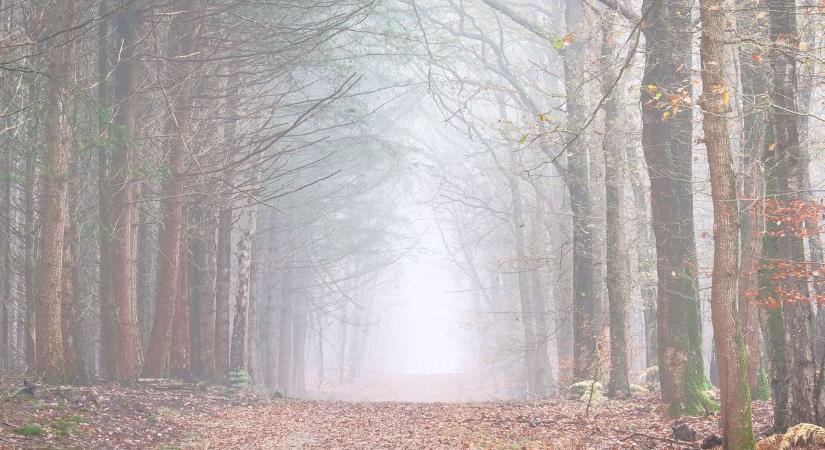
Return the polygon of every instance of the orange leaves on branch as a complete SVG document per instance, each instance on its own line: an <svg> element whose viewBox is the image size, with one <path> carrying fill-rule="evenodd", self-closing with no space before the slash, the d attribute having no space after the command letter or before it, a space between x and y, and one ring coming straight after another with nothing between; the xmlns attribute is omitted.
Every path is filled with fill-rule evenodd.
<svg viewBox="0 0 825 450"><path fill-rule="evenodd" d="M802 303L810 303L825 304L825 295L809 293L809 283L819 284L825 282L825 265L809 261L795 261L780 259L762 260L759 266L760 276L770 282L771 288L763 293L755 292L745 294L749 300L760 306L768 308L777 308L783 305ZM820 219L825 218L825 204L802 200L789 200L765 199L761 204L767 226L766 235L777 238L787 237L804 238L821 234Z"/></svg>

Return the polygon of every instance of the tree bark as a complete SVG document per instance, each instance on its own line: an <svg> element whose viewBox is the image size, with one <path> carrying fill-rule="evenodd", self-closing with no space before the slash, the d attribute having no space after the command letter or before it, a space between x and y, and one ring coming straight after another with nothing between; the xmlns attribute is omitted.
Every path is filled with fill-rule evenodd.
<svg viewBox="0 0 825 450"><path fill-rule="evenodd" d="M663 402L667 404L670 416L699 414L716 407L702 393L709 385L704 373L701 351L701 333L698 288L698 270L694 230L692 167L692 110L689 103L692 97L691 72L692 39L691 2L683 0L644 0L642 9L645 14L645 67L641 90L642 116L642 144L651 184L651 219L655 237L657 258L657 346L660 384Z"/></svg>
<svg viewBox="0 0 825 450"><path fill-rule="evenodd" d="M111 234L110 255L106 254L107 248L101 246L101 264L111 261L110 280L104 281L111 284L111 299L102 296L103 355L109 376L124 381L132 381L137 377L142 361L140 334L138 326L136 280L134 224L138 217L135 201L135 181L131 174L134 169L134 153L132 139L134 134L138 100L135 94L137 88L139 68L135 53L143 17L141 6L138 2L122 0L122 12L118 15L115 33L121 58L114 69L113 104L115 110L111 125L107 131L114 144L110 162L108 188L112 190L111 209ZM110 320L114 320L112 324L106 324Z"/></svg>
<svg viewBox="0 0 825 450"><path fill-rule="evenodd" d="M772 47L770 52L773 83L771 93L776 166L776 190L767 194L775 194L775 198L781 205L804 199L803 191L804 187L800 161L800 150L797 112L797 75L795 55L798 51L799 40L797 28L795 1L790 0L768 0ZM792 369L789 375L788 393L791 401L788 408L790 424L807 422L812 423L816 420L815 381L817 367L814 357L812 335L813 322L811 305L807 302L794 302L784 304L785 332L788 337L787 348L788 367ZM804 243L802 237L792 233L785 233L777 239L779 260L805 262ZM785 282L783 288L787 292L795 291L804 297L808 297L807 279L796 278Z"/></svg>
<svg viewBox="0 0 825 450"><path fill-rule="evenodd" d="M257 222L257 202L254 196L257 190L257 178L256 176L255 187L252 192L248 193L249 197L239 212L239 237L237 255L238 284L230 354L230 369L233 371L248 370L247 360L248 344L248 310L250 298L252 275L252 245L256 230Z"/></svg>
<svg viewBox="0 0 825 450"><path fill-rule="evenodd" d="M720 425L724 449L752 449L755 444L752 423L750 393L747 377L747 357L744 344L740 331L737 309L737 282L739 243L739 219L737 203L737 194L726 115L729 110L730 92L725 82L724 62L725 17L722 0L700 0L700 16L702 27L700 51L702 82L702 99L704 138L708 159L714 217L714 251L712 281L711 311L720 377L721 414Z"/></svg>
<svg viewBox="0 0 825 450"><path fill-rule="evenodd" d="M47 116L45 141L46 149L44 181L42 199L41 253L42 259L39 288L36 305L36 371L48 383L60 383L66 381L65 360L61 322L63 270L63 253L65 249L65 234L68 223L68 175L71 133L67 112L69 108L65 75L69 73L72 44L70 40L51 47L48 56L48 70L51 77L47 82ZM61 31L70 29L73 22L73 3L69 0L58 0L54 7L58 13L57 28Z"/></svg>
<svg viewBox="0 0 825 450"><path fill-rule="evenodd" d="M768 398L758 398L760 361L759 312L755 302L758 291L758 277L760 256L762 252L762 234L764 223L762 158L766 147L766 130L770 126L768 96L768 66L762 62L762 49L759 43L767 40L769 25L766 17L761 19L758 12L767 10L765 0L761 0L754 10L751 0L740 0L737 9L737 29L740 34L750 30L753 43L746 41L739 43L739 63L742 98L743 127L740 146L741 160L740 201L740 230L741 252L739 274L739 295L738 308L748 359L748 383L753 397L764 401Z"/></svg>
<svg viewBox="0 0 825 450"><path fill-rule="evenodd" d="M610 371L608 395L612 397L630 395L628 375L627 348L625 333L625 321L629 292L627 281L629 277L628 271L627 248L625 241L624 191L625 163L622 157L622 119L617 106L621 104L620 87L612 88L617 81L612 65L614 54L612 42L612 18L605 15L602 27L602 52L601 56L602 84L602 93L605 98L604 105L604 129L603 146L605 165L606 237L606 255L610 342Z"/></svg>
<svg viewBox="0 0 825 450"><path fill-rule="evenodd" d="M162 222L159 239L158 267L156 285L156 309L143 374L148 377L162 377L168 375L173 326L177 301L176 290L180 273L180 243L183 224L183 194L184 161L186 149L186 142L192 110L192 63L180 62L179 72L172 82L170 96L173 100L172 117L169 118L167 128L169 132L169 158L168 162L171 172L163 181ZM188 0L183 3L183 11L178 15L173 27L181 32L176 38L179 46L177 56L191 55L193 53L198 26L196 19L199 1Z"/></svg>

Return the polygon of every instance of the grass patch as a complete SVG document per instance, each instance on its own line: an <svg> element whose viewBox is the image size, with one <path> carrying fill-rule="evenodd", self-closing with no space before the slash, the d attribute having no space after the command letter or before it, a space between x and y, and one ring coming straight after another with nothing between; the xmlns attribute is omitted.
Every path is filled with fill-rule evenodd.
<svg viewBox="0 0 825 450"><path fill-rule="evenodd" d="M78 415L67 415L60 418L56 420L51 424L51 428L55 430L56 434L61 437L64 437L70 434L71 431L78 425L85 423L86 421L85 417Z"/></svg>
<svg viewBox="0 0 825 450"><path fill-rule="evenodd" d="M36 424L29 424L16 428L15 427L13 431L18 434L29 437L39 436L43 436L43 429L40 425Z"/></svg>

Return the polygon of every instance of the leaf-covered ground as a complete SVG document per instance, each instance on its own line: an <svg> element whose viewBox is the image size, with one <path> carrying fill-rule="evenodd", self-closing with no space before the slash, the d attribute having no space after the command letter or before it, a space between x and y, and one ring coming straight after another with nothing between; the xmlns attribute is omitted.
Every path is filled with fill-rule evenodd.
<svg viewBox="0 0 825 450"><path fill-rule="evenodd" d="M672 428L680 424L660 413L655 395L640 396L625 400L609 400L590 405L578 400L554 400L526 402L435 403L312 401L282 399L266 400L225 389L157 384L146 384L130 388L110 385L81 388L36 388L33 396L18 386L6 386L0 410L0 448L28 448L167 449L182 448L205 449L231 448L236 449L335 449L483 449L677 449L700 448L703 439L717 432L715 415L687 419L681 431L695 431L695 438L688 441L677 440ZM764 435L770 421L770 405L757 401L754 413L757 431Z"/></svg>

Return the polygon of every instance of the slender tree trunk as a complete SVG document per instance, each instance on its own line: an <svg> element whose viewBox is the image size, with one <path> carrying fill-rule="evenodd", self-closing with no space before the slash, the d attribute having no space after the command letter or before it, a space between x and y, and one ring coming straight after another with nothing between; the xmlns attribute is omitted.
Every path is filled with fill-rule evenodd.
<svg viewBox="0 0 825 450"><path fill-rule="evenodd" d="M228 185L219 199L219 206L217 232L215 298L215 330L214 334L215 344L215 376L214 380L220 383L228 383L230 367L230 319L229 314L231 267L231 241L233 213L231 198L227 193ZM233 148L236 131L236 118L238 103L238 90L236 86L228 86L227 90L227 113L230 117L224 127L224 141L229 150ZM223 175L228 178L231 185L231 172Z"/></svg>
<svg viewBox="0 0 825 450"><path fill-rule="evenodd" d="M530 250L533 255L532 262L533 266L530 271L531 285L530 297L531 297L534 316L536 339L536 378L541 395L546 396L552 393L555 384L554 377L548 353L548 339L550 332L548 326L545 287L543 282L540 264L541 258L538 253L542 247L541 233L544 225L538 209L533 215L530 236ZM481 331L480 341L484 347L482 351L486 352L487 331L485 326ZM477 298L478 309L480 313L480 301ZM542 202L538 202L540 207Z"/></svg>
<svg viewBox="0 0 825 450"><path fill-rule="evenodd" d="M602 27L602 40L601 69L603 74L602 93L605 98L604 107L605 118L603 144L605 167L606 235L607 285L608 292L610 341L610 380L608 388L608 396L625 396L630 394L628 377L627 346L625 335L625 319L629 293L627 280L629 279L624 227L625 221L623 202L624 196L625 163L622 157L622 140L620 134L622 128L621 115L617 108L621 103L621 87L612 88L617 78L612 68L614 53L612 42L612 17L605 17Z"/></svg>
<svg viewBox="0 0 825 450"><path fill-rule="evenodd" d="M646 37L644 77L641 90L642 116L642 143L651 184L651 216L657 250L657 346L661 393L671 416L698 414L715 407L702 393L709 385L704 373L701 351L701 332L698 287L698 269L694 231L692 168L692 108L688 103L692 97L691 72L692 39L691 2L683 0L645 0L642 7L648 25L642 29Z"/></svg>
<svg viewBox="0 0 825 450"><path fill-rule="evenodd" d="M755 443L752 424L750 395L747 377L747 357L743 340L741 335L737 310L737 282L739 245L739 217L736 185L726 115L730 109L729 105L730 91L725 82L724 64L725 15L722 0L700 0L700 14L702 29L700 50L703 88L701 105L703 110L704 139L708 157L714 217L714 251L712 281L711 310L720 378L721 414L720 427L722 431L723 449L752 449Z"/></svg>
<svg viewBox="0 0 825 450"><path fill-rule="evenodd" d="M36 209L34 190L35 190L37 153L35 147L32 142L25 162L24 189L24 202L25 206L24 213L25 232L24 239L24 277L25 299L25 358L27 371L32 371L36 366L36 346L35 342L36 316L35 312L37 289L37 261L35 207ZM32 98L36 98L35 93L31 92ZM37 127L36 122L31 128ZM30 136L30 143L34 137ZM32 90L37 91L33 85Z"/></svg>
<svg viewBox="0 0 825 450"><path fill-rule="evenodd" d="M112 283L113 250L112 246L114 227L111 207L112 193L110 179L111 149L107 141L110 128L110 92L108 79L109 73L109 37L108 0L101 0L99 7L100 22L98 28L98 134L101 142L98 146L98 212L100 227L98 234L99 260L99 274L98 293L100 308L100 328L103 372L107 378L114 379L118 377L117 366L118 354L117 349L118 329Z"/></svg>
<svg viewBox="0 0 825 450"><path fill-rule="evenodd" d="M178 275L176 281L174 314L172 334L172 344L170 348L170 376L186 380L192 379L191 364L190 327L190 304L188 279L190 260L187 244L188 239L185 230L179 240Z"/></svg>
<svg viewBox="0 0 825 450"><path fill-rule="evenodd" d="M257 203L254 198L256 187L249 195L249 199L239 212L239 234L237 263L238 277L238 285L230 355L230 367L231 371L247 370L248 335L248 311L251 288L252 245L256 230L257 222Z"/></svg>
<svg viewBox="0 0 825 450"><path fill-rule="evenodd" d="M292 395L294 392L293 375L293 322L294 270L290 265L294 263L294 259L290 258L286 261L285 266L279 306L279 340L278 363L278 383L279 391L285 395Z"/></svg>
<svg viewBox="0 0 825 450"><path fill-rule="evenodd" d="M537 377L537 342L535 326L535 314L532 302L530 297L529 270L526 264L527 258L524 227L526 226L523 210L522 199L515 152L509 151L509 171L508 175L511 192L511 216L513 231L515 238L515 267L521 310L521 322L524 340L524 373L528 396L541 396L546 395L546 388ZM503 113L501 117L507 117Z"/></svg>
<svg viewBox="0 0 825 450"><path fill-rule="evenodd" d="M758 293L758 277L760 256L762 252L762 234L764 223L762 159L766 144L766 130L770 126L768 96L768 65L762 62L761 47L749 41L739 43L739 63L742 98L743 129L740 148L742 172L740 187L740 230L741 252L739 274L739 295L738 308L748 359L748 382L752 396L758 399L760 362L759 313L755 300ZM767 41L769 25L766 17L762 18L757 12L766 10L765 0L760 0L757 8L753 8L750 0L740 0L737 9L737 33L751 32L753 42Z"/></svg>
<svg viewBox="0 0 825 450"><path fill-rule="evenodd" d="M596 315L597 309L596 303L601 300L596 297L598 280L594 268L595 247L592 224L593 206L588 170L588 150L585 144L584 127L586 115L581 88L584 83L584 76L580 59L585 47L581 42L584 36L574 36L573 44L567 47L563 52L568 135L564 140L568 156L567 182L573 221L573 298L572 296L574 376L577 380L592 379L596 376L596 347L599 329ZM575 35L584 22L584 16L581 0L568 0L565 4L565 19L568 33Z"/></svg>
<svg viewBox="0 0 825 450"><path fill-rule="evenodd" d="M230 284L231 234L233 215L232 208L225 207L219 212L218 225L218 238L216 258L215 319L215 381L222 383L228 383L230 346L229 302Z"/></svg>
<svg viewBox="0 0 825 450"><path fill-rule="evenodd" d="M159 239L158 267L156 285L156 309L143 374L150 377L159 377L168 375L174 316L177 299L176 290L180 273L180 243L184 219L183 210L183 177L186 142L192 110L192 64L180 61L180 71L171 85L170 97L174 100L172 115L168 120L169 140L169 166L172 172L163 180L162 221ZM196 35L198 30L197 18L199 1L187 0L183 4L183 9L175 22L174 27L180 30L177 39L179 47L177 55L190 55L194 52Z"/></svg>
<svg viewBox="0 0 825 450"><path fill-rule="evenodd" d="M305 384L306 364L308 320L309 308L307 293L303 293L295 299L294 307L293 326L293 350L292 354L293 358L293 373L292 377L295 395L303 395L305 392Z"/></svg>
<svg viewBox="0 0 825 450"><path fill-rule="evenodd" d="M196 264L200 282L192 288L197 290L198 303L197 308L198 347L192 349L198 353L199 370L198 375L202 378L208 380L215 380L215 309L216 287L216 248L217 216L206 208L203 211L203 225L198 238L200 242L200 256Z"/></svg>

